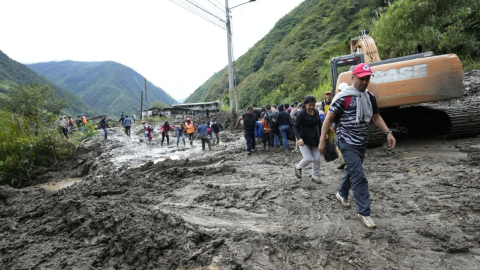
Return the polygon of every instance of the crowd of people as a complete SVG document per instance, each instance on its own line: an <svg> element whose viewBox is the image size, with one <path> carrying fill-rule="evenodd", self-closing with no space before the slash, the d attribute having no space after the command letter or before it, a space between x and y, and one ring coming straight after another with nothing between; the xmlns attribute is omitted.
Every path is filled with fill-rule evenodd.
<svg viewBox="0 0 480 270"><path fill-rule="evenodd" d="M242 122L246 144L246 149L248 156L256 150L255 138L261 138L263 148L284 146L285 150L289 150L288 140L294 140L302 155L302 160L294 166L295 177L302 178L302 170L309 164L313 162L311 180L317 183L322 183L319 176L321 160L321 155L326 155L327 144L334 144L343 162L339 168L346 168L335 197L343 207L350 208L348 198L350 189L352 189L357 211L357 217L367 228L375 228L376 225L371 217L368 183L362 165L368 142L368 127L371 119L380 130L386 134L389 147L393 149L396 144L396 140L380 115L376 100L375 95L366 89L373 74L371 68L366 64L361 63L352 69L352 86L342 82L338 87L338 91L334 98L331 92L327 92L318 109L316 108L317 100L314 96L306 96L303 103L293 102L292 104L268 105L260 110L255 106L247 108L247 112L237 120L236 127Z"/></svg>
<svg viewBox="0 0 480 270"><path fill-rule="evenodd" d="M87 124L87 118L82 114L77 116L77 117L74 121L71 116L59 116L59 117L55 122L56 125L60 133L60 134L64 135L67 139L72 135L74 125L76 125L78 131L83 131L83 127Z"/></svg>
<svg viewBox="0 0 480 270"><path fill-rule="evenodd" d="M243 133L246 143L246 149L248 156L255 152L257 139L263 145L263 149L282 147L286 150L300 151L302 159L299 163L294 165L294 173L297 178L302 178L304 168L313 162L311 177L312 182L321 184L320 174L321 156L325 154L326 149L332 149L328 145L333 145L342 161L338 169L346 169L335 197L345 209L351 206L348 200L349 190L352 189L359 219L368 229L377 227L370 216L370 202L367 177L366 179L362 165L368 141L368 126L371 120L380 130L386 134L389 147L394 148L396 144L395 139L380 115L376 100L375 95L367 90L370 78L373 74L370 67L366 64L358 64L352 71L352 86L342 82L338 87L338 91L334 97L331 92L326 92L324 100L317 107L317 99L313 96L306 96L302 103L294 102L290 104L268 105L262 108L258 108L254 105L248 109L237 121L234 126L243 125ZM196 138L200 138L203 151L207 146L210 151L213 144L220 144L219 132L224 129L217 118L212 121L206 120L196 124L190 118L186 118L185 122L176 127L171 125L168 121L161 125L159 131L161 135L161 145L170 143L169 132L176 131L177 147L181 141L185 147L185 137L187 137L191 146ZM82 114L74 121L69 117L59 117L58 124L67 139L75 123L80 131L86 123L86 118ZM129 117L122 112L120 119L126 135L130 136L132 122ZM144 135L148 142L152 140L153 127L142 120ZM108 134L108 122L104 114L99 124L104 131L105 140ZM295 148L289 146L288 140L295 142Z"/></svg>

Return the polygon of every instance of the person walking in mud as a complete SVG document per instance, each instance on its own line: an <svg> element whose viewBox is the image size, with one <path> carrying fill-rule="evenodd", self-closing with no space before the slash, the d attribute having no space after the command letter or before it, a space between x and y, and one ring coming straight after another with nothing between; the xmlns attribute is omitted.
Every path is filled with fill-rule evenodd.
<svg viewBox="0 0 480 270"><path fill-rule="evenodd" d="M300 162L294 166L296 178L302 179L302 169L312 162L313 162L312 173L312 181L316 183L322 183L319 177L320 165L320 153L318 149L320 137L320 132L322 125L319 113L315 108L316 100L315 96L307 96L304 100L305 108L298 112L295 123L293 128L298 145L303 158Z"/></svg>
<svg viewBox="0 0 480 270"><path fill-rule="evenodd" d="M108 122L106 118L107 117L106 115L102 115L102 117L100 123L100 127L103 129L104 133L104 140L107 140L108 132Z"/></svg>
<svg viewBox="0 0 480 270"><path fill-rule="evenodd" d="M191 118L186 118L185 126L190 143L190 145L193 145L193 143L195 132L195 126L194 122L189 119Z"/></svg>
<svg viewBox="0 0 480 270"><path fill-rule="evenodd" d="M79 131L82 131L82 120L80 115L78 115L76 121L75 119L75 123L77 127L78 132Z"/></svg>
<svg viewBox="0 0 480 270"><path fill-rule="evenodd" d="M177 146L178 148L180 138L182 138L184 147L185 147L185 138L184 134L186 131L185 126L182 122L178 128L177 126Z"/></svg>
<svg viewBox="0 0 480 270"><path fill-rule="evenodd" d="M237 121L235 125L237 127L242 119L243 121L244 132L244 136L246 140L247 149L247 153L249 156L253 150L254 152L255 148L255 125L257 120L257 115L253 113L253 109L252 107L248 107L247 109L247 113L243 114Z"/></svg>
<svg viewBox="0 0 480 270"><path fill-rule="evenodd" d="M71 136L73 132L73 129L74 123L70 116L68 116L67 120L66 118L67 124L67 131L68 135L70 135Z"/></svg>
<svg viewBox="0 0 480 270"><path fill-rule="evenodd" d="M205 121L199 126L198 127L198 134L200 137L202 144L202 150L205 150L205 144L209 144L208 145L209 150L211 150L211 142L209 136L207 132L208 126L206 121Z"/></svg>
<svg viewBox="0 0 480 270"><path fill-rule="evenodd" d="M118 122L121 122L122 126L123 128L124 126L124 118L125 120L124 112L122 112L120 118Z"/></svg>
<svg viewBox="0 0 480 270"><path fill-rule="evenodd" d="M212 145L219 144L220 142L220 135L219 137L220 128L223 132L225 130L223 126L221 124L218 119L215 119L215 121L211 126L211 127L214 137Z"/></svg>
<svg viewBox="0 0 480 270"><path fill-rule="evenodd" d="M125 134L130 137L131 127L131 119L127 116L129 115L126 115L122 123L125 129Z"/></svg>
<svg viewBox="0 0 480 270"><path fill-rule="evenodd" d="M174 127L171 126L167 120L160 128L161 136L162 134L161 146L163 146L163 143L166 136L167 142L167 147L169 144L169 133L167 133L171 130L174 130ZM178 139L177 141L177 146L178 144Z"/></svg>
<svg viewBox="0 0 480 270"><path fill-rule="evenodd" d="M67 123L66 118L65 120L63 116L59 116L58 120L57 121L58 128L60 132L60 134L63 134L68 140L68 134Z"/></svg>
<svg viewBox="0 0 480 270"><path fill-rule="evenodd" d="M136 122L136 114L132 114L132 118L135 125Z"/></svg>
<svg viewBox="0 0 480 270"><path fill-rule="evenodd" d="M336 194L336 197L343 207L348 208L351 204L348 202L349 190L352 189L357 209L357 215L360 221L368 228L375 228L376 225L371 217L370 201L368 183L362 165L367 146L368 138L368 128L370 120L373 120L376 126L387 135L388 144L390 149L394 148L396 144L396 140L380 115L375 96L367 90L370 78L373 74L371 68L366 64L362 63L354 67L352 74L352 86L347 87L335 96L329 108L321 133L319 149L322 155L325 153L326 144L325 140L331 123L335 121L335 117L339 114L339 121L337 127L337 135L339 139L340 149L347 167Z"/></svg>

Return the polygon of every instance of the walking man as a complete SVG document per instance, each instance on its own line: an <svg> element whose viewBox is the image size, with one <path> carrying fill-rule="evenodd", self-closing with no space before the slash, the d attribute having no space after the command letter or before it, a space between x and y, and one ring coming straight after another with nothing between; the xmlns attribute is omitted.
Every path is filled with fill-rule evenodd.
<svg viewBox="0 0 480 270"><path fill-rule="evenodd" d="M131 125L131 119L127 116L129 115L126 115L123 121L123 123L122 123L125 129L125 134L130 137Z"/></svg>
<svg viewBox="0 0 480 270"><path fill-rule="evenodd" d="M212 131L214 135L213 144L219 144L220 142L220 137L219 135L220 129L224 131L225 130L223 126L221 124L217 118L214 123L211 126Z"/></svg>
<svg viewBox="0 0 480 270"><path fill-rule="evenodd" d="M190 145L193 145L194 136L195 132L195 126L194 122L189 119L191 118L186 118L185 127L190 143Z"/></svg>
<svg viewBox="0 0 480 270"><path fill-rule="evenodd" d="M198 127L198 134L200 137L202 144L202 150L205 150L205 145L207 142L209 150L211 150L211 142L208 134L207 133L208 126L206 123L206 121L205 121L199 126Z"/></svg>
<svg viewBox="0 0 480 270"><path fill-rule="evenodd" d="M322 128L319 149L322 155L324 154L326 146L325 140L331 123L335 120L336 115L341 115L337 127L337 134L339 141L340 149L347 167L338 189L336 197L344 208L348 208L351 204L348 202L349 190L352 189L354 198L357 208L357 215L360 221L368 228L375 228L376 226L371 217L370 208L370 202L368 182L364 172L362 163L364 158L368 140L368 126L371 118L379 129L387 135L387 139L390 149L394 148L396 144L396 140L380 115L375 96L370 92L367 89L372 72L371 68L366 64L363 63L356 66L352 72L352 86L348 87L336 95L332 101Z"/></svg>
<svg viewBox="0 0 480 270"><path fill-rule="evenodd" d="M254 152L255 148L255 126L257 119L258 121L257 115L253 113L253 109L254 108L251 107L247 108L247 113L243 114L237 121L235 125L236 127L243 119L244 132L244 136L246 140L247 149L247 153L249 156L253 150Z"/></svg>
<svg viewBox="0 0 480 270"><path fill-rule="evenodd" d="M102 115L102 118L100 122L100 125L104 132L104 139L107 140L108 132L108 122L106 118L106 115Z"/></svg>

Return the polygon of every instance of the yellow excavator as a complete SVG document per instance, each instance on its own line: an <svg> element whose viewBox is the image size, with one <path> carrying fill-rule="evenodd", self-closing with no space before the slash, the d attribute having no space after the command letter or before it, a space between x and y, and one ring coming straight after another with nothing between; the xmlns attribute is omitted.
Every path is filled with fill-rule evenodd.
<svg viewBox="0 0 480 270"><path fill-rule="evenodd" d="M464 94L462 65L457 55L449 54L435 56L432 52L419 53L402 57L381 60L374 40L363 31L361 35L351 40L351 55L335 57L330 61L330 66L332 93L337 93L339 83L344 82L351 86L351 68L360 63L368 63L373 72L368 89L375 94L382 115L388 126L393 128L394 132L398 134L432 133L439 134L447 138L457 138L475 136L480 134L480 108L459 105L446 107L430 106L426 103L461 98ZM380 146L385 140L385 136L371 124L369 135L369 147Z"/></svg>

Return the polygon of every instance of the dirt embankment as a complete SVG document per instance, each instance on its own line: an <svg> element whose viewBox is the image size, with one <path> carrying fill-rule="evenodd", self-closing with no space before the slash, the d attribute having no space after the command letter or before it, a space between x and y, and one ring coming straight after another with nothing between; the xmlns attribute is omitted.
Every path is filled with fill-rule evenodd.
<svg viewBox="0 0 480 270"><path fill-rule="evenodd" d="M19 190L6 187L0 187L0 269L480 269L480 137L446 141L434 138L410 138L399 141L397 150L389 151L385 147L368 150L364 165L370 188L372 215L378 227L375 231L364 228L356 218L354 203L351 209L343 210L334 197L342 174L335 163L322 163L321 176L322 184L313 183L308 177L309 169L305 169L303 179L295 179L293 167L301 158L300 153L281 150L258 150L250 156L245 155L239 130L226 132L221 135L230 140L208 151L200 151L197 140L192 148L161 147L155 136L152 144L140 143L137 137L127 140L120 131L112 130L110 141L87 144L92 150L82 150L74 161L77 165L73 171L53 170L42 180L55 182L71 177L82 178L79 182L60 190L48 191L41 187ZM466 96L460 102L480 105L480 72L476 71L465 75ZM157 153L171 157L156 161L154 155L148 157L150 161L131 156L132 152L150 153L162 149ZM177 160L170 158L180 153L185 156Z"/></svg>

